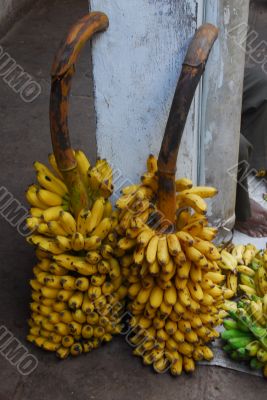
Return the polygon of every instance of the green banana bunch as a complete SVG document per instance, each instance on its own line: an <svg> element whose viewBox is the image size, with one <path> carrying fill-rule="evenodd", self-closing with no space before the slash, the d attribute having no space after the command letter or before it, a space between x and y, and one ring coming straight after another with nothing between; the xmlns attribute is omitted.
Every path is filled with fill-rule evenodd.
<svg viewBox="0 0 267 400"><path fill-rule="evenodd" d="M263 300L255 296L251 299L245 298L238 302L236 311L230 309L228 312L230 318L225 319L223 323L225 330L221 335L221 337L226 343L223 348L233 360L239 362L243 361L248 363L252 369L262 369L264 377L267 377L267 325L263 309L260 305L264 304Z"/></svg>

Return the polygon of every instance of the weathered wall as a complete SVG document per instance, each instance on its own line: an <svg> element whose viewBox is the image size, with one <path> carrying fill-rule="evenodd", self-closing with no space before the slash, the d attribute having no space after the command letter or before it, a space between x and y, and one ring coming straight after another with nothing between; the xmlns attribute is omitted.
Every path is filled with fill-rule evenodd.
<svg viewBox="0 0 267 400"><path fill-rule="evenodd" d="M0 0L0 37L4 35L11 26L12 26L16 19L20 17L22 10L28 9L34 2L34 0Z"/></svg>
<svg viewBox="0 0 267 400"><path fill-rule="evenodd" d="M97 140L99 153L112 161L115 167L120 169L126 178L136 182L144 171L146 159L149 153L158 154L173 96L187 45L197 26L197 0L133 0L129 1L121 0L91 0L91 9L105 11L109 17L110 23L108 31L100 35L93 43L93 56L95 91L95 103L97 115ZM178 170L176 174L196 178L197 130L195 107L193 105L179 156Z"/></svg>
<svg viewBox="0 0 267 400"><path fill-rule="evenodd" d="M210 58L203 81L202 112L202 127L201 131L202 139L201 169L200 173L202 182L216 186L221 191L212 204L210 211L213 219L217 224L221 222L229 228L233 227L235 216L236 180L234 178L237 168L229 173L229 169L237 165L239 148L241 108L245 55L245 51L237 44L241 41L239 35L244 35L244 30L236 29L241 24L246 26L248 18L249 0L206 0L205 20L216 24L220 30L219 39Z"/></svg>

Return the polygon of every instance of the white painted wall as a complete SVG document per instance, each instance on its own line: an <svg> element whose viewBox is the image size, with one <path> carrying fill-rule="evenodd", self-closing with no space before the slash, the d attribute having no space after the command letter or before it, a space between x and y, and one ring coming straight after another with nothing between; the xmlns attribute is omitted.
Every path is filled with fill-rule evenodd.
<svg viewBox="0 0 267 400"><path fill-rule="evenodd" d="M91 9L105 12L109 16L110 24L108 31L100 35L93 43L93 56L95 91L95 104L97 116L97 140L99 153L113 162L115 168L119 168L123 173L125 177L136 182L144 171L146 159L149 153L158 154L173 96L188 42L194 33L197 26L197 11L196 0L186 0L182 1L172 0L91 0ZM198 145L196 125L198 102L192 108L179 157L178 170L178 175L196 178L197 174L197 149Z"/></svg>

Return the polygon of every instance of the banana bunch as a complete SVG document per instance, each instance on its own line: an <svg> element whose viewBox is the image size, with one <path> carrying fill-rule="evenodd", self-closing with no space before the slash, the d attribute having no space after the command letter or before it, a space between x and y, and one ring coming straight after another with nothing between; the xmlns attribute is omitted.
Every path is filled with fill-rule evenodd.
<svg viewBox="0 0 267 400"><path fill-rule="evenodd" d="M33 184L29 186L26 192L26 199L31 206L30 213L33 218L39 219L45 211L51 208L58 210L69 210L69 197L68 190L59 171L55 163L55 158L52 153L49 157L49 161L53 169L53 172L43 164L37 161L34 164L34 168L36 172L37 184ZM35 219L32 221L33 225L36 221Z"/></svg>
<svg viewBox="0 0 267 400"><path fill-rule="evenodd" d="M222 261L219 263L221 267L225 272L226 278L226 285L227 295L229 292L229 298L234 297L238 292L244 293L248 296L257 295L261 297L267 293L267 250L263 251L259 251L254 245L249 244L247 245L231 245L226 251L225 249L221 251Z"/></svg>
<svg viewBox="0 0 267 400"><path fill-rule="evenodd" d="M218 230L209 226L206 216L207 206L203 199L214 196L217 192L215 188L194 187L189 179L181 179L176 182L178 214L175 223L175 228L171 233L163 229L157 209L157 160L150 155L147 162L148 171L141 179L141 184L123 188L121 197L116 204L119 210L119 223L116 230L119 235L118 246L122 274L128 283L129 311L131 315L129 323L131 328L130 339L131 345L135 347L134 354L142 358L145 365L153 365L154 370L160 373L170 370L171 374L179 375L184 371L188 373L195 371L195 362L205 359L210 361L214 356L207 344L219 336L214 327L222 323L223 318L227 315L227 311L222 309L224 302L224 291L222 287L225 277L220 268L221 256L218 250L212 242Z"/></svg>
<svg viewBox="0 0 267 400"><path fill-rule="evenodd" d="M224 289L224 296L226 300L232 299L237 294L238 288L238 279L237 272L238 262L236 258L230 252L223 248L220 252L221 256L221 260L218 263L222 271L225 276Z"/></svg>
<svg viewBox="0 0 267 400"><path fill-rule="evenodd" d="M57 166L53 152L48 158L51 169L37 161L33 164L36 171L37 183L29 186L26 192L26 199L31 206L30 213L32 219L28 220L29 229L34 229L38 222L49 222L57 219L60 211L67 211L72 212L70 202L69 194L62 175ZM112 169L105 159L98 159L95 166L91 168L90 163L86 156L81 150L74 151L80 176L87 189L91 203L90 208L95 200L101 197L106 199L110 197L113 191L112 176ZM42 226L41 230L46 227Z"/></svg>
<svg viewBox="0 0 267 400"><path fill-rule="evenodd" d="M33 269L34 277L30 282L32 290L32 301L30 305L32 313L29 323L29 331L28 340L48 351L56 352L59 358L65 359L70 354L74 356L91 351L103 342L109 342L114 334L119 334L122 328L121 321L121 314L124 308L124 300L128 289L124 286L120 266L117 260L117 235L114 229L118 224L118 213L112 211L112 204L106 199L112 191L112 172L105 160L99 160L93 169L82 151L76 151L75 155L81 176L87 188L92 205L89 209L82 209L75 219L70 206L67 189L59 172L53 155L49 156L49 160L57 177L46 167L39 163L35 163L35 167L38 171L37 178L40 185L34 193L31 187L27 192L27 198L32 206L27 223L32 233L27 237L27 241L35 246L38 263Z"/></svg>
<svg viewBox="0 0 267 400"><path fill-rule="evenodd" d="M32 313L28 322L30 327L27 339L39 347L48 351L55 352L59 358L64 359L70 355L77 356L83 353L87 353L96 348L103 342L108 342L112 339L112 335L119 334L121 330L121 314L124 307L124 299L127 289L121 285L121 276L118 272L115 279L112 274L99 273L98 265L95 265L95 274L92 267L90 276L88 270L86 276L75 272L75 266L69 269L69 262L67 253L58 261L52 258L42 258L43 254L37 253L40 260L34 268L34 277L30 282L32 290L32 301L30 305ZM110 264L106 261L101 261L107 265Z"/></svg>
<svg viewBox="0 0 267 400"><path fill-rule="evenodd" d="M252 369L262 369L265 377L267 378L267 294L264 298L260 298L254 295L252 299L245 298L238 302L236 311L229 311L231 318L224 320L225 331L220 335L226 344L223 348L230 356L233 360L242 362L244 361L248 363Z"/></svg>

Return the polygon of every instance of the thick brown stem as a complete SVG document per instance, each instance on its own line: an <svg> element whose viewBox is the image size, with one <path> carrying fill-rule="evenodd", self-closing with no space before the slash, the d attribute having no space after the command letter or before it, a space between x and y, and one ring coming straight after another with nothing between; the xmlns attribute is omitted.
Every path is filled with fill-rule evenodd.
<svg viewBox="0 0 267 400"><path fill-rule="evenodd" d="M75 68L75 63L80 52L85 43L97 32L107 29L108 25L108 17L104 14L99 12L95 12L87 15L77 22L71 29L66 39L61 45L56 55L52 68L51 74L52 78L50 102L50 125L52 144L58 167L62 173L70 194L71 204L73 210L76 216L82 208L87 208L89 204L87 189L84 185L77 168L77 163L72 149L69 135L68 124L69 96L71 88L71 83Z"/></svg>
<svg viewBox="0 0 267 400"><path fill-rule="evenodd" d="M218 35L218 29L214 26L210 24L205 24L198 29L190 45L183 65L182 70L176 89L168 120L158 160L158 176L159 180L158 199L158 209L172 225L175 221L176 213L176 201L175 178L177 158L180 144L189 111L195 92L205 68L206 63L211 49Z"/></svg>

